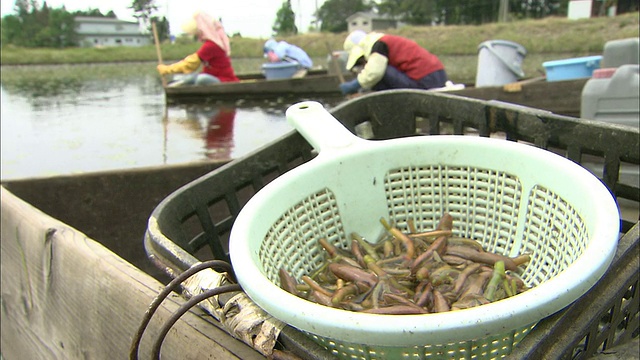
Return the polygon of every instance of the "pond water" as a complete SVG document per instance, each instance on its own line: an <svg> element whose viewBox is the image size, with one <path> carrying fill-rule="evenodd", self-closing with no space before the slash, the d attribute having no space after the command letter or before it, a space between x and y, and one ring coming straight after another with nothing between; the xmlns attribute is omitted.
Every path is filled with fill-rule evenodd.
<svg viewBox="0 0 640 360"><path fill-rule="evenodd" d="M286 108L295 102L307 99L274 100L255 103L243 102L190 105L166 105L163 88L154 62L137 63L35 66L1 66L0 92L1 102L1 163L0 176L2 180L37 177L213 160L230 160L244 155L291 130L283 115ZM473 82L478 61L475 56L442 56L449 76L459 82ZM236 72L240 74L259 72L263 59L233 59ZM556 54L530 54L524 64L526 74L535 74L542 61L560 57ZM330 108L344 99L314 98ZM328 66L326 58L314 58L314 65Z"/></svg>
<svg viewBox="0 0 640 360"><path fill-rule="evenodd" d="M278 99L251 104L246 102L186 105L166 105L161 82L153 63L128 63L122 64L35 66L2 66L1 93L1 180L60 175L88 172L213 160L230 160L246 154L260 146L281 136L292 129L285 119L284 110L295 101ZM332 106L338 101L320 98L314 99ZM260 67L255 64L240 63L246 68L250 66Z"/></svg>

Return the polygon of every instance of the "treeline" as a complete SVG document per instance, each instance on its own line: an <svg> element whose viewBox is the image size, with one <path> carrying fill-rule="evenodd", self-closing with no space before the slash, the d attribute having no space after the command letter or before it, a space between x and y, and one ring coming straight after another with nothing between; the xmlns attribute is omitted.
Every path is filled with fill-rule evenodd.
<svg viewBox="0 0 640 360"><path fill-rule="evenodd" d="M315 24L321 24L319 30L325 32L340 33L348 30L347 18L358 12L374 11L411 25L423 26L436 25L478 25L493 22L526 19L537 19L553 16L566 16L569 0L330 0L326 0L315 14ZM2 45L11 44L22 47L43 47L60 48L78 46L79 39L74 18L78 16L107 17L116 18L112 10L103 15L98 9L92 9L70 13L64 8L49 8L45 1L41 7L37 0L15 0L16 14L3 17L1 23ZM130 8L143 27L150 30L152 21L156 23L159 37L162 41L170 36L170 28L167 19L153 16L158 11L154 0L132 0ZM282 6L274 16L274 25L272 29L275 35L297 34L298 30L295 25L295 16L291 6L291 0L282 0ZM608 7L617 6L617 13L638 11L638 0L603 0L594 2L594 15L604 15Z"/></svg>
<svg viewBox="0 0 640 360"><path fill-rule="evenodd" d="M50 8L45 1L40 7L36 0L15 0L15 6L16 14L4 16L1 21L2 32L1 36L2 44L12 44L24 47L49 47L60 48L78 45L78 36L75 29L74 17L79 16L106 17L117 18L113 11L103 14L97 9L91 9L84 11L68 12L63 5L61 8Z"/></svg>
<svg viewBox="0 0 640 360"><path fill-rule="evenodd" d="M91 8L87 10L70 12L63 6L59 8L52 8L47 5L46 1L40 6L38 0L15 0L15 15L4 16L1 20L1 40L3 45L10 44L22 47L31 48L43 47L48 48L62 48L79 46L80 39L76 30L75 17L80 16L110 18L118 18L112 10L104 14L100 10ZM137 19L141 21L150 29L150 21L156 21L160 40L168 39L169 33L169 25L167 19L150 16L150 13L156 10L153 0L133 0L131 8Z"/></svg>
<svg viewBox="0 0 640 360"><path fill-rule="evenodd" d="M529 19L542 18L550 16L566 16L569 0L424 0L420 1L404 0L383 0L377 8L382 13L400 17L404 21L413 25L427 25L431 24L454 25L477 25L499 21L501 12L505 12L506 18L501 20Z"/></svg>
<svg viewBox="0 0 640 360"><path fill-rule="evenodd" d="M376 1L358 0L326 0L318 11L318 19L322 22L321 31L342 32L347 30L348 26L346 18L357 12L377 11L380 15L386 15L402 22L413 25L477 25L511 19L543 18L549 16L561 16L566 15L569 0L380 0ZM501 12L504 18L500 20Z"/></svg>
<svg viewBox="0 0 640 360"><path fill-rule="evenodd" d="M320 31L343 32L347 30L348 26L346 18L357 12L375 11L411 25L427 26L432 25L477 25L502 21L529 19L538 19L553 16L566 16L570 0L376 0L326 0L317 12L317 18L321 23ZM638 0L599 0L593 2L593 15L604 16L608 8L616 6L618 14L634 11L638 11Z"/></svg>

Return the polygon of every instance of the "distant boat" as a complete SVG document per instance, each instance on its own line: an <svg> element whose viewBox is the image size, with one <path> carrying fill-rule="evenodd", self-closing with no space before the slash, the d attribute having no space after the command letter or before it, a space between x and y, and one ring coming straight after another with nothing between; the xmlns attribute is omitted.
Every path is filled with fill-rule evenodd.
<svg viewBox="0 0 640 360"><path fill-rule="evenodd" d="M321 69L310 71L305 78L266 80L263 74L247 74L240 76L241 81L234 83L221 83L213 85L199 86L165 87L166 103L177 103L274 99L281 97L287 98L338 97L343 97L338 87L340 80L338 76ZM557 114L578 117L580 116L581 92L588 79L581 79L549 82L543 77L536 77L504 85L484 87L474 87L473 84L467 85L462 89L453 88L446 93L477 99L501 101L550 111ZM347 79L353 78L347 75Z"/></svg>
<svg viewBox="0 0 640 360"><path fill-rule="evenodd" d="M327 70L322 69L318 70L311 70L304 78L273 79L268 81L262 73L239 75L241 82L230 82L199 86L168 86L164 88L167 103L181 103L209 101L226 101L272 99L284 97L342 96L339 88L340 80L338 75L329 74Z"/></svg>

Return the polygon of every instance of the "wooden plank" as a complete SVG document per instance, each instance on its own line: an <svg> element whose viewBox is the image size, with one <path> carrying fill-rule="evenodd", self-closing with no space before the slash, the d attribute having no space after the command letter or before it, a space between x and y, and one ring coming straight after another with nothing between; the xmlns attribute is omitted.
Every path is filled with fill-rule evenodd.
<svg viewBox="0 0 640 360"><path fill-rule="evenodd" d="M257 79L244 80L240 82L219 83L214 85L200 86L183 86L169 87L165 89L167 96L183 94L195 94L207 95L220 94L220 95L232 93L238 95L246 94L248 96L253 94L260 95L264 93L271 94L280 94L290 92L309 92L313 93L334 92L339 92L338 85L339 81L337 76L329 75L320 75L316 76L309 76L304 78L288 79L263 80Z"/></svg>
<svg viewBox="0 0 640 360"><path fill-rule="evenodd" d="M124 169L40 178L32 178L3 181L2 186L24 201L65 224L81 231L133 265L137 268L163 282L168 282L170 278L149 261L144 249L142 238L147 228L147 222L152 211L167 196L182 186L226 163L225 161L208 161L166 166L154 166L131 169Z"/></svg>
<svg viewBox="0 0 640 360"><path fill-rule="evenodd" d="M104 358L127 359L130 343L149 304L161 289L163 285L78 231L45 214L1 187L1 267L2 295L1 344L3 357L10 359L45 359ZM162 348L163 358L172 359L263 359L263 356L210 323L206 316L200 317L201 312L194 310L184 315L174 326L165 340ZM161 325L184 301L181 297L175 296L166 300L150 324L141 344L140 359L149 358L152 345Z"/></svg>
<svg viewBox="0 0 640 360"><path fill-rule="evenodd" d="M581 99L582 90L588 79L577 79L579 80L560 81L556 82L538 81L520 83L519 90L514 87L505 86L473 88L473 87L461 90L451 91L446 93L484 100L497 100L516 104L550 111L557 114L579 117L580 113Z"/></svg>
<svg viewBox="0 0 640 360"><path fill-rule="evenodd" d="M322 95L341 96L339 86L340 80L336 75L313 75L302 78L266 80L258 79L249 79L234 83L222 83L204 86L187 86L165 87L166 102L170 103L209 100L234 100L272 99L280 97L305 97Z"/></svg>
<svg viewBox="0 0 640 360"><path fill-rule="evenodd" d="M283 97L341 96L338 86L340 80L334 75L314 75L298 79L281 79L275 80L249 79L236 83L226 83L207 86L169 87L165 89L167 103L177 103L198 101L227 100L250 100ZM497 100L550 111L558 114L577 117L580 115L581 97L582 89L588 79L582 79L553 82L546 82L544 76L521 81L503 86L487 87L470 87L460 90L449 91L446 93L484 100Z"/></svg>

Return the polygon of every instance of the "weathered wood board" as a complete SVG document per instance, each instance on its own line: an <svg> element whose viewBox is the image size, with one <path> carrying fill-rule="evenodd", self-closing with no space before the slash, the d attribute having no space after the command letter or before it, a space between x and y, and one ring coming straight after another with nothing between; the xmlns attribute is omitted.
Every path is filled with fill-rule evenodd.
<svg viewBox="0 0 640 360"><path fill-rule="evenodd" d="M580 116L581 98L582 90L588 79L573 80L552 82L548 82L544 80L532 82L526 82L510 84L504 86L480 87L478 88L472 87L461 90L450 91L446 93L484 100L496 100L550 111L557 114L578 117Z"/></svg>
<svg viewBox="0 0 640 360"><path fill-rule="evenodd" d="M249 79L233 83L221 83L210 85L165 87L166 100L168 104L213 101L223 101L258 100L284 98L312 98L316 96L342 96L339 87L340 81L337 75L309 75L303 78L283 79L266 80L262 79Z"/></svg>
<svg viewBox="0 0 640 360"><path fill-rule="evenodd" d="M7 359L125 359L129 357L129 348L133 337L148 306L162 288L162 284L77 230L43 213L2 187L1 192L1 289L2 309L0 322L2 331L1 346L2 356ZM184 315L173 327L164 342L162 349L163 359L264 359L260 354L211 323L198 309ZM141 343L140 359L149 358L152 345L161 326L185 300L176 295L166 300L153 318Z"/></svg>
<svg viewBox="0 0 640 360"><path fill-rule="evenodd" d="M151 212L164 198L180 187L226 163L205 161L167 166L158 166L85 173L50 177L19 179L3 181L2 186L21 199L61 222L81 231L90 238L97 241L137 268L163 282L167 282L171 279L159 269L148 259L143 246L143 238Z"/></svg>

